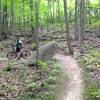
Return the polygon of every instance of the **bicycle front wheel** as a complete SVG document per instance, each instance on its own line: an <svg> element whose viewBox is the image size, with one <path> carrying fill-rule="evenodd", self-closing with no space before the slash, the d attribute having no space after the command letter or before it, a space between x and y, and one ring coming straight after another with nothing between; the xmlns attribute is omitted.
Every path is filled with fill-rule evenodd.
<svg viewBox="0 0 100 100"><path fill-rule="evenodd" d="M10 52L7 54L7 58L11 60L12 60L16 58L17 58L17 56L16 52Z"/></svg>

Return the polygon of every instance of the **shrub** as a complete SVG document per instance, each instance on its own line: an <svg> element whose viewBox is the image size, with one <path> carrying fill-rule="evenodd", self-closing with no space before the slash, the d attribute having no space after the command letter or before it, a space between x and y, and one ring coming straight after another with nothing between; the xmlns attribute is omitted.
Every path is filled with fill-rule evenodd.
<svg viewBox="0 0 100 100"><path fill-rule="evenodd" d="M99 89L100 87L93 85L90 84L88 87L87 89L86 87L85 98L87 100L100 100L100 93Z"/></svg>
<svg viewBox="0 0 100 100"><path fill-rule="evenodd" d="M55 84L55 83L57 79L57 77L55 76L49 76L46 80L47 83L50 84Z"/></svg>
<svg viewBox="0 0 100 100"><path fill-rule="evenodd" d="M24 93L20 96L20 100L32 100L32 94L30 92L26 92Z"/></svg>
<svg viewBox="0 0 100 100"><path fill-rule="evenodd" d="M35 49L36 49L37 45L36 47L36 43L33 42L32 44L32 48Z"/></svg>
<svg viewBox="0 0 100 100"><path fill-rule="evenodd" d="M11 71L13 66L13 64L12 63L8 63L4 69L4 71Z"/></svg>
<svg viewBox="0 0 100 100"><path fill-rule="evenodd" d="M42 92L36 95L35 100L55 100L54 93L55 92L50 91L48 92L42 93Z"/></svg>
<svg viewBox="0 0 100 100"><path fill-rule="evenodd" d="M47 66L46 62L40 60L40 61L37 62L38 65L40 69L45 70Z"/></svg>
<svg viewBox="0 0 100 100"><path fill-rule="evenodd" d="M84 71L84 79L86 83L86 88L84 93L85 95L84 94L85 100L100 100L100 89L99 91L100 87L100 86L97 85L92 83L91 82L89 75L89 71L91 71L87 69L93 69L93 71L99 68L100 68L99 63L100 63L99 58L100 58L100 54L98 50L92 49L94 50L89 50L87 54L80 59L80 62L83 67Z"/></svg>

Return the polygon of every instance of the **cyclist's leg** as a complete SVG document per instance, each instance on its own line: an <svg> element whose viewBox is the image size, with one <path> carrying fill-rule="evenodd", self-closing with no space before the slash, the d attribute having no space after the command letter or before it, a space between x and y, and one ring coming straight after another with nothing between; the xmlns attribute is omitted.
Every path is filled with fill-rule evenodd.
<svg viewBox="0 0 100 100"><path fill-rule="evenodd" d="M20 53L21 49L20 51L20 48L18 48L16 49L17 55L17 59L19 60L21 56Z"/></svg>

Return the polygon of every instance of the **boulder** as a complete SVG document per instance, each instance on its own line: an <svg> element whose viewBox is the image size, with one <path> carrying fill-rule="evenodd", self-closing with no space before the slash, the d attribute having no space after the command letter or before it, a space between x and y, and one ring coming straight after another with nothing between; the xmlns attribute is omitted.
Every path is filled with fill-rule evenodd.
<svg viewBox="0 0 100 100"><path fill-rule="evenodd" d="M57 43L58 42L52 41L51 42L47 42L49 43L43 45L38 48L38 60L49 61L51 58L52 60L52 58L55 54L58 49L60 49L60 48ZM25 60L25 64L27 62L28 65L34 65L35 64L37 60L36 61L37 55L36 51L35 53L32 53L31 57L28 58L26 62Z"/></svg>

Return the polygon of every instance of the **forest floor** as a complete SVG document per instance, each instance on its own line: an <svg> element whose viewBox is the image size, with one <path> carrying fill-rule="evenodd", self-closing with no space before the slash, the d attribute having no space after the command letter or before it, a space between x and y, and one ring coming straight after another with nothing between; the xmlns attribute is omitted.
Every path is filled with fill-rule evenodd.
<svg viewBox="0 0 100 100"><path fill-rule="evenodd" d="M30 66L23 66L23 64L14 63L13 68L11 70L12 73L6 73L6 72L2 70L4 70L5 66L7 67L7 63L9 63L7 58L6 57L7 52L9 51L9 47L7 47L8 40L6 41L2 41L4 42L0 43L4 48L4 50L2 51L0 51L0 71L1 75L0 77L1 83L0 88L3 88L2 92L0 89L1 95L0 93L0 97L10 98L8 97L11 96L16 96L20 95L18 94L24 92L21 90L27 87L24 87L25 84L22 82L24 78L25 77L21 77L24 75L24 71L25 72L30 76L28 77L27 78L25 74L26 80L27 81L33 80L31 79L34 78L34 74L31 72L38 71L31 68L28 67ZM68 78L69 79L65 80L63 86L64 84L63 90L60 91L63 91L60 96L58 100L83 100L84 82L83 78L82 77L82 70L80 66L79 66L77 62L73 57L69 56L61 55L62 54L59 54L55 55L55 57L59 62L62 67L61 67L64 73L67 74ZM92 29L94 30L87 30L85 34L84 41L86 45L87 49L98 48L96 49L100 48L100 36L95 35L96 29ZM61 46L65 48L66 48L66 35L64 32L63 36L62 33L58 34L60 36L54 37L53 36L54 40L59 41L59 44L65 44ZM72 43L75 53L76 51L75 56L77 56L77 52L79 52L78 50L77 41L74 41L73 38L73 27L71 27L70 31L72 34ZM99 72L97 72L95 76L99 76L100 72L100 69ZM11 89L11 86L13 83L13 87ZM13 90L16 90L14 94L13 91ZM41 79L37 79L37 83L39 80ZM4 88L7 88L5 91ZM18 68L23 67L20 69ZM30 88L31 87L29 87L26 88ZM62 37L60 38L61 35ZM19 73L17 72L20 71ZM29 78L30 80L27 79ZM14 70L15 68L15 72ZM38 78L37 76L36 78ZM4 82L4 86L3 84ZM2 72L3 71L3 74ZM94 72L93 73L94 75ZM92 78L93 80L93 77Z"/></svg>

